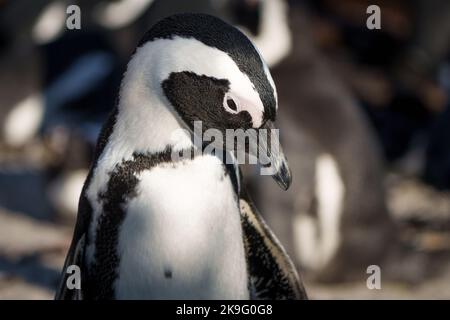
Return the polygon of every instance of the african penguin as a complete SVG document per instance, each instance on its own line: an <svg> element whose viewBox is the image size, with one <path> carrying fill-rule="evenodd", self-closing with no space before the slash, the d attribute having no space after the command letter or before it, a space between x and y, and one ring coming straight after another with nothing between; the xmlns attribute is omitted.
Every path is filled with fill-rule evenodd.
<svg viewBox="0 0 450 320"><path fill-rule="evenodd" d="M255 47L240 31L217 18L203 14L178 14L166 18L157 23L144 35L127 67L122 83L117 106L111 114L100 135L94 161L80 197L77 222L56 299L297 299L307 297L293 265L282 247L256 211L242 186L237 163L226 164L214 154L194 152L195 156L179 161L173 160L172 153L196 150L192 133L194 121L202 121L203 129L216 129L222 132L228 129L272 128L277 109L276 89L267 67ZM267 148L266 153L276 169L273 177L286 190L292 178L286 160L280 148ZM77 265L81 271L81 289L69 289L67 267ZM227 145L221 147L227 154L235 151Z"/></svg>

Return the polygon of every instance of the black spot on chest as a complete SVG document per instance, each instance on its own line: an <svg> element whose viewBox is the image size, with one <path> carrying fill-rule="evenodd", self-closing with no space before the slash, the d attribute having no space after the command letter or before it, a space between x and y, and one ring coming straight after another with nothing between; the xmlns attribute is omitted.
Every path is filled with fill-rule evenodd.
<svg viewBox="0 0 450 320"><path fill-rule="evenodd" d="M164 277L167 279L171 279L172 277L172 270L169 268L165 268L164 271Z"/></svg>

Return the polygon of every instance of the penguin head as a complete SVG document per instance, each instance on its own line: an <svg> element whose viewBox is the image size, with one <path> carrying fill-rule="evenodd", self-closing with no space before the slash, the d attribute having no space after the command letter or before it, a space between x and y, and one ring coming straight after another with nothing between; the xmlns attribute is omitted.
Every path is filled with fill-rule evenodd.
<svg viewBox="0 0 450 320"><path fill-rule="evenodd" d="M178 14L166 18L157 23L144 35L137 48L135 55L150 48L152 68L145 75L173 111L189 129L193 131L194 121L201 121L203 131L210 129L220 130L225 136L227 129L259 130L273 128L277 109L277 95L274 83L266 63L250 40L236 28L215 17L204 14ZM291 179L286 160L280 148L276 152L270 149L265 146L259 145L267 154L276 169L274 176L281 186L287 190ZM248 141L251 143L260 144L256 141ZM258 147L252 149L257 153ZM221 147L226 148L225 144Z"/></svg>

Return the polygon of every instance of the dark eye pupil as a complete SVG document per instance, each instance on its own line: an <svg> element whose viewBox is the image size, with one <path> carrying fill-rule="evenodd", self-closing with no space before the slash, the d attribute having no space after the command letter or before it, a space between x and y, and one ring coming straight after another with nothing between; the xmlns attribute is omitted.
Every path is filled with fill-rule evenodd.
<svg viewBox="0 0 450 320"><path fill-rule="evenodd" d="M227 99L227 104L230 109L234 111L237 111L237 106L233 99Z"/></svg>

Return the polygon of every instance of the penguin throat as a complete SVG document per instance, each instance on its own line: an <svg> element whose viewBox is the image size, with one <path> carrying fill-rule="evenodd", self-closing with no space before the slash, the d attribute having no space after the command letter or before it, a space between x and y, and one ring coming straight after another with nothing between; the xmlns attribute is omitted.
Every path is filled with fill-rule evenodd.
<svg viewBox="0 0 450 320"><path fill-rule="evenodd" d="M123 151L122 157L129 158L133 153L151 154L161 152L169 148L173 150L179 150L188 149L193 146L191 135L184 124L175 113L169 103L162 94L161 89L148 86L139 81L128 81L134 85L123 84L121 91L118 116L111 138L114 144L119 144L114 149Z"/></svg>

